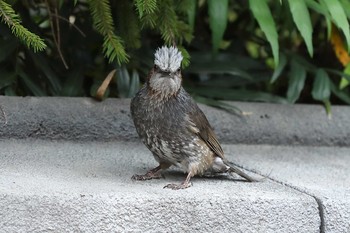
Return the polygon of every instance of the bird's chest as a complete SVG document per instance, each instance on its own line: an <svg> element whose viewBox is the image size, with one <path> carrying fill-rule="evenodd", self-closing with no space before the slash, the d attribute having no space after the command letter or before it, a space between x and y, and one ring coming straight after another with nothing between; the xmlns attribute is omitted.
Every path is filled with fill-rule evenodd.
<svg viewBox="0 0 350 233"><path fill-rule="evenodd" d="M142 129L141 137L145 139L148 144L155 144L156 147L160 148L164 148L166 151L168 147L176 144L181 136L183 129L183 124L180 120L183 116L182 112L178 111L175 107L173 108L166 106L160 107L155 107L148 110L148 114L145 115L140 125Z"/></svg>
<svg viewBox="0 0 350 233"><path fill-rule="evenodd" d="M134 120L137 131L144 144L154 153L169 156L175 154L180 153L180 149L183 145L186 137L186 130L184 122L184 118L185 112L177 105L175 101L157 104L151 103L147 100L139 103L139 107L133 115Z"/></svg>
<svg viewBox="0 0 350 233"><path fill-rule="evenodd" d="M160 102L151 98L142 96L134 99L133 101L137 107L132 108L132 114L135 125L139 133L143 136L152 135L156 134L165 136L173 131L182 124L182 120L180 120L184 118L184 111L176 104L176 100L172 100Z"/></svg>

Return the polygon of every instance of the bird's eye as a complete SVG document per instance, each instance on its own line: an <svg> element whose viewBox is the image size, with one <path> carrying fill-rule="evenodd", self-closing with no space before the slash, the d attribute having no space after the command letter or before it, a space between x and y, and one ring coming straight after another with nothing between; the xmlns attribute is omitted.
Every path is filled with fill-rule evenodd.
<svg viewBox="0 0 350 233"><path fill-rule="evenodd" d="M154 69L157 70L159 70L159 67L156 65L154 65Z"/></svg>
<svg viewBox="0 0 350 233"><path fill-rule="evenodd" d="M180 72L182 70L179 68L178 67L177 72Z"/></svg>

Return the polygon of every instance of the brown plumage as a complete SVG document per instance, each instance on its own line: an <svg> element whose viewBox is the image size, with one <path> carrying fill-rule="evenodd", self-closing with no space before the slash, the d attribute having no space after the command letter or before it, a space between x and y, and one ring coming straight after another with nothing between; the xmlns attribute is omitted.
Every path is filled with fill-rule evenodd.
<svg viewBox="0 0 350 233"><path fill-rule="evenodd" d="M178 166L188 173L186 180L180 184L169 184L164 188L179 189L191 187L190 178L195 175L201 175L208 171L217 172L233 172L243 177L249 181L253 181L253 179L228 162L224 156L223 150L219 142L206 117L188 93L182 88L181 83L182 80L180 66L182 58L181 54L175 47L163 47L158 49L155 55L155 65L148 75L147 81L132 100L131 105L131 113L137 131L141 139L159 163L159 166L149 171L144 175L134 175L132 179L139 180L147 180L161 177L160 171L168 168L173 165Z"/></svg>

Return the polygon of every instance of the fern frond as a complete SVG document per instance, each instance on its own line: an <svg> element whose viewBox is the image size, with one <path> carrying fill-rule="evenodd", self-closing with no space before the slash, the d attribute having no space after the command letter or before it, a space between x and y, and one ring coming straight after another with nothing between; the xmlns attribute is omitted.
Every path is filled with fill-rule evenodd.
<svg viewBox="0 0 350 233"><path fill-rule="evenodd" d="M156 25L156 20L158 16L157 15L159 10L158 7L157 0L134 0L134 4L138 13L139 20L142 28L148 27L154 29Z"/></svg>
<svg viewBox="0 0 350 233"><path fill-rule="evenodd" d="M176 6L176 11L184 15L187 15L188 9L192 7L194 1L195 2L197 1L195 0L182 0L177 2L179 3Z"/></svg>
<svg viewBox="0 0 350 233"><path fill-rule="evenodd" d="M148 27L152 29L154 29L156 26L156 20L157 18L156 13L150 13L152 14L147 14L143 15L142 19L140 19L141 24L142 28Z"/></svg>
<svg viewBox="0 0 350 233"><path fill-rule="evenodd" d="M159 0L159 9L161 9L157 15L158 15L157 21L157 25L159 25L159 29L162 37L166 44L172 44L178 42L181 44L184 38L189 44L192 38L192 34L189 25L185 23L179 19L175 9L174 1L166 0Z"/></svg>
<svg viewBox="0 0 350 233"><path fill-rule="evenodd" d="M182 43L182 38L183 39L188 43L190 43L193 38L193 36L192 31L190 26L183 21L178 21L176 25L178 33L179 38L181 41L180 43Z"/></svg>
<svg viewBox="0 0 350 233"><path fill-rule="evenodd" d="M187 50L182 46L178 46L179 51L180 50L183 57L182 64L182 68L187 68L185 67L189 66L190 62L190 59L191 57Z"/></svg>
<svg viewBox="0 0 350 233"><path fill-rule="evenodd" d="M21 25L21 21L19 15L16 14L12 7L8 4L1 0L0 1L0 15L2 22L3 22L8 25L14 35L28 47L28 48L33 49L34 52L41 51L45 49L46 47L46 43L45 45L44 40L37 35L29 31L28 29Z"/></svg>
<svg viewBox="0 0 350 233"><path fill-rule="evenodd" d="M185 7L192 3L187 0L186 3L183 3L184 0L180 1L166 0L134 0L134 4L139 14L140 21L143 26L147 26L152 28L156 28L159 32L165 44L170 45L176 44L183 53L184 59L182 63L183 67L186 67L189 63L190 57L188 53L181 45L184 39L189 44L193 37L191 27L179 18L179 16L187 16Z"/></svg>
<svg viewBox="0 0 350 233"><path fill-rule="evenodd" d="M123 63L128 62L128 56L122 44L122 39L117 36L113 34L108 34L104 37L103 50L104 54L105 54L111 64L116 58L119 65Z"/></svg>
<svg viewBox="0 0 350 233"><path fill-rule="evenodd" d="M159 26L160 32L162 37L166 44L170 45L176 42L176 38L178 34L177 28L176 23L177 25L177 17L173 3L173 1L163 0L164 1L160 1L160 6L159 6L161 10L158 15L158 18L157 23Z"/></svg>
<svg viewBox="0 0 350 233"><path fill-rule="evenodd" d="M129 58L124 48L122 39L114 33L114 25L110 6L108 0L88 0L89 6L92 16L94 25L97 31L104 37L103 50L106 57L108 58L109 62L113 62L116 59L119 64L128 62Z"/></svg>
<svg viewBox="0 0 350 233"><path fill-rule="evenodd" d="M146 14L150 14L154 13L157 7L157 0L135 0L134 3L138 12L140 20L143 16L146 12Z"/></svg>

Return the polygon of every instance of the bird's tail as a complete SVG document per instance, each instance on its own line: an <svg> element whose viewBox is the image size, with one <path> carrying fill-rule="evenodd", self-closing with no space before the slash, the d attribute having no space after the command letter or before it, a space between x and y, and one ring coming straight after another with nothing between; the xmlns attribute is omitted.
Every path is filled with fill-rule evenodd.
<svg viewBox="0 0 350 233"><path fill-rule="evenodd" d="M232 172L235 173L244 178L249 182L256 182L257 180L246 174L246 173L239 169L237 165L231 162L227 161L225 161L225 163L228 167L229 166L228 172Z"/></svg>

